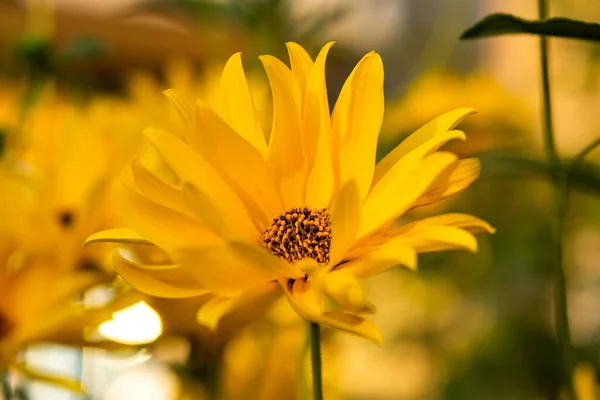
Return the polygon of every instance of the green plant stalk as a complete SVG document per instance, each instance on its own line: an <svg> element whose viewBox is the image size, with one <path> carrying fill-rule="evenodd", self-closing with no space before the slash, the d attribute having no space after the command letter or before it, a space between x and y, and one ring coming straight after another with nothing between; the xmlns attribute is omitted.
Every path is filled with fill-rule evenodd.
<svg viewBox="0 0 600 400"><path fill-rule="evenodd" d="M323 400L322 381L322 368L321 351L320 328L319 324L313 323L311 321L310 326L311 355L312 374L313 378L313 386L314 400Z"/></svg>
<svg viewBox="0 0 600 400"><path fill-rule="evenodd" d="M6 371L0 369L0 378L1 382L0 382L2 389L2 395L4 400L9 400L13 397L11 395L12 393L9 385L8 378Z"/></svg>
<svg viewBox="0 0 600 400"><path fill-rule="evenodd" d="M567 295L567 285L562 260L562 241L565 210L565 200L564 191L566 187L566 183L559 173L560 162L555 143L552 120L552 110L551 103L547 38L543 34L540 38L540 49L543 99L543 126L545 150L551 167L551 174L553 190L553 206L555 214L552 228L553 246L553 252L556 259L555 266L554 309L555 328L565 367L565 382L572 394L572 381L573 359L568 316ZM539 20L547 19L547 0L538 0L538 6Z"/></svg>

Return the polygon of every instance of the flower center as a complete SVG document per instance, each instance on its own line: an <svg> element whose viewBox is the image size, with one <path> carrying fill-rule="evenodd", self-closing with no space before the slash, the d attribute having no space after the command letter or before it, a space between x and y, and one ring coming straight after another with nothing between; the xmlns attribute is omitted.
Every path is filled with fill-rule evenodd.
<svg viewBox="0 0 600 400"><path fill-rule="evenodd" d="M72 227L75 221L75 217L73 213L72 212L68 210L64 210L64 211L59 212L58 216L59 224L60 224L62 228L66 229Z"/></svg>
<svg viewBox="0 0 600 400"><path fill-rule="evenodd" d="M11 328L11 325L9 320L1 313L0 314L0 340L6 336L7 336Z"/></svg>
<svg viewBox="0 0 600 400"><path fill-rule="evenodd" d="M292 263L305 258L312 258L321 263L328 263L330 255L331 235L331 224L328 209L311 209L305 208L294 208L283 213L274 219L272 225L263 232L260 241L262 245L272 253Z"/></svg>

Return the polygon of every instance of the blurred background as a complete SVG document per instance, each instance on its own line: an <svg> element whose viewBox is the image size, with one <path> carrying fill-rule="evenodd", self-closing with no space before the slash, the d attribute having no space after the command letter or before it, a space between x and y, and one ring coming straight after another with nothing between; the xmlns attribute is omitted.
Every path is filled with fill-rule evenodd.
<svg viewBox="0 0 600 400"><path fill-rule="evenodd" d="M434 206L416 210L410 219L444 211L468 212L489 221L498 231L493 237L481 237L479 254L445 252L420 256L418 273L397 269L365 282L373 302L379 305L374 319L383 331L385 345L378 347L360 338L324 331L325 398L333 399L565 399L565 372L554 332L550 186L538 167L543 160L540 124L540 79L537 37L515 36L464 42L457 40L465 29L490 12L506 12L533 19L538 15L533 0L0 0L0 151L2 155L0 187L0 262L7 271L16 263L52 265L57 280L65 270L112 276L106 249L78 253L84 237L115 222L110 203L111 181L135 150L143 127L170 125L172 116L160 90L176 87L194 96L210 95L211 85L228 56L240 50L264 126L270 126L270 90L257 56L270 53L287 60L284 42L294 40L314 54L328 40L337 40L328 60L327 78L331 105L354 64L369 50L381 53L386 70L386 108L379 150L382 157L411 132L438 115L457 107L473 107L479 112L460 125L469 139L451 148L463 157L481 157L483 176L464 193ZM47 342L78 344L59 335L29 341L19 348L19 359L40 370L82 381L92 398L117 400L236 399L277 399L310 398L307 326L283 302L263 300L242 315L228 317L215 333L195 325L193 312L205 299L167 300L136 295L145 309L134 317L150 338L130 341L149 343L115 351L43 344ZM570 193L564 227L564 260L568 281L569 321L577 359L575 386L589 388L582 396L596 396L595 378L600 364L600 212L597 189L577 184ZM567 160L600 135L600 46L589 43L551 39L551 70L557 148ZM87 397L16 375L4 382L20 398L51 400ZM587 0L551 0L551 15L600 22L600 2ZM11 280L0 289L7 317L11 312L38 318L25 305L32 288L10 298L7 293L18 286ZM121 295L105 288L89 291L78 300L83 304L105 306ZM0 316L0 343L12 319ZM111 326L101 325L100 333L111 339ZM600 154L591 154L589 160L600 160Z"/></svg>

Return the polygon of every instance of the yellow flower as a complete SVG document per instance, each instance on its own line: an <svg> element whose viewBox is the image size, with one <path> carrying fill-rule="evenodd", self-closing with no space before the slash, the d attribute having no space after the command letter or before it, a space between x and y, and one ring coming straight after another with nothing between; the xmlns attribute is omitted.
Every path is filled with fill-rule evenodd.
<svg viewBox="0 0 600 400"><path fill-rule="evenodd" d="M123 291L105 306L89 308L79 301L87 290L100 285L108 285L115 275L101 271L108 253L100 247L81 253L81 244L84 238L96 230L111 226L112 213L107 208L112 176L129 160L136 144L135 128L118 102L96 99L86 106L79 106L61 97L49 86L38 93L37 101L24 112L19 113L24 119L12 127L11 136L0 170L0 189L4 195L0 199L0 375L6 368L15 369L31 378L61 385L76 391L82 390L78 383L34 371L18 360L18 353L30 346L45 343L58 343L67 345L113 347L118 345L105 339L93 340L85 334L113 317L113 313L141 300L144 296L131 290ZM19 97L13 96L12 105L19 104Z"/></svg>
<svg viewBox="0 0 600 400"><path fill-rule="evenodd" d="M483 151L503 147L522 145L528 140L523 135L530 130L535 117L528 106L518 95L510 93L491 77L480 73L475 73L463 76L444 70L431 70L424 73L411 83L401 97L388 100L385 117L380 136L380 143L388 146L394 144L421 124L447 110L468 105L477 109L481 114L466 123L470 136L468 143L457 146L461 153L472 154Z"/></svg>
<svg viewBox="0 0 600 400"><path fill-rule="evenodd" d="M215 327L222 316L243 303L256 292L281 288L295 311L306 320L354 333L381 343L381 335L375 325L357 314L375 310L367 300L359 280L400 264L415 269L417 253L450 249L478 250L473 232L494 231L487 223L467 214L445 214L392 228L392 223L414 207L430 204L464 190L480 174L477 160L460 160L454 154L437 150L449 140L466 138L463 132L451 130L474 110L456 109L423 126L375 165L376 148L384 107L382 59L375 51L368 54L359 62L343 87L331 116L325 82L325 59L333 43L325 45L314 62L301 46L288 42L291 68L270 55L260 57L270 81L273 97L273 125L268 143L264 138L244 74L240 53L233 55L223 69L220 85L221 101L213 108L201 100L191 104L172 91L165 92L180 114L185 129L181 135L153 128L144 132L160 162L148 162L146 156L135 159L118 192L117 205L128 228L100 232L88 238L87 244L97 242L154 245L166 250L170 258L160 266L139 264L116 252L115 268L134 288L159 297L190 297L209 292L214 296L198 311L197 321ZM325 294L336 302L337 309L324 308Z"/></svg>
<svg viewBox="0 0 600 400"><path fill-rule="evenodd" d="M128 90L131 106L139 116L145 118L149 126L157 126L163 128L167 128L173 133L177 134L187 127L182 126L175 110L170 106L167 99L161 91L169 88L178 90L180 96L190 99L194 99L200 94L204 101L212 105L219 101L219 81L222 65L210 64L204 67L201 73L196 72L193 65L187 60L179 58L173 58L168 61L164 68L165 81L162 85L152 74L139 71L134 73L129 77ZM247 79L256 106L259 111L260 122L263 127L270 127L271 113L267 111L271 109L269 87L265 75L260 75L255 71L251 71Z"/></svg>
<svg viewBox="0 0 600 400"><path fill-rule="evenodd" d="M0 201L6 203L0 210L0 239L17 240L19 248L29 254L40 253L61 259L60 264L66 269L76 268L80 261L90 261L95 258L95 264L101 264L103 255L98 251L81 253L81 242L94 231L114 226L114 214L110 208L110 198L113 179L134 153L141 136L136 130L140 128L129 114L124 103L108 98L95 98L87 104L77 104L57 94L51 85L40 90L35 103L31 105L17 131L13 132L13 139L6 149L0 180L0 187L11 196L6 196ZM17 103L19 99L14 97L13 102Z"/></svg>
<svg viewBox="0 0 600 400"><path fill-rule="evenodd" d="M78 346L91 346L107 348L118 346L106 340L95 340L85 334L91 329L111 318L112 313L140 300L141 295L132 291L116 298L101 308L90 308L77 301L86 290L101 284L107 284L109 280L108 276L97 271L68 271L39 257L28 257L5 241L0 246L0 321L0 372L9 369L14 369L32 378L63 386L74 391L81 391L80 385L67 379L45 374L31 369L17 357L18 352L37 344L51 343Z"/></svg>

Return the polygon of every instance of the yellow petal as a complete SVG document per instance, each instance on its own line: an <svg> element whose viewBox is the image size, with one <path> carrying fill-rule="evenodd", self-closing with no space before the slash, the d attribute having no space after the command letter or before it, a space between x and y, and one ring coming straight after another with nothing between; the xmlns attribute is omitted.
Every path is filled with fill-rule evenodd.
<svg viewBox="0 0 600 400"><path fill-rule="evenodd" d="M384 79L383 63L380 56L374 52L370 52L357 65L343 87L335 107L332 118L333 130L334 149L338 149L340 156L340 163L341 185L350 180L354 180L358 183L359 199L364 200L371 186L376 160L377 141L383 119L384 103L383 83Z"/></svg>
<svg viewBox="0 0 600 400"><path fill-rule="evenodd" d="M343 308L356 313L369 312L371 313L375 311L374 305L367 301L363 287L356 277L348 269L343 268L327 273L324 277L324 289L325 293L335 300Z"/></svg>
<svg viewBox="0 0 600 400"><path fill-rule="evenodd" d="M308 281L300 280L296 280L291 287L286 283L282 281L282 286L293 309L303 318L311 322L337 329L361 336L373 341L378 344L382 344L382 339L380 331L373 323L358 316L352 314L340 312L331 312L323 311L322 306L322 284L313 284L310 277Z"/></svg>
<svg viewBox="0 0 600 400"><path fill-rule="evenodd" d="M334 174L330 114L325 79L325 64L327 55L334 42L330 42L323 47L310 71L307 82L305 93L302 124L303 130L303 146L309 167L306 189L306 204L314 208L325 208L329 206L333 195L334 187Z"/></svg>
<svg viewBox="0 0 600 400"><path fill-rule="evenodd" d="M267 151L266 143L254 105L247 81L245 76L241 59L241 53L237 53L231 56L224 67L221 78L222 110L220 110L223 117L239 134L256 148L264 158L266 157Z"/></svg>
<svg viewBox="0 0 600 400"><path fill-rule="evenodd" d="M154 245L146 239L142 237L132 230L127 228L123 228L121 229L111 229L97 232L86 239L82 247L86 247L91 244L101 242L129 244L144 245Z"/></svg>
<svg viewBox="0 0 600 400"><path fill-rule="evenodd" d="M349 181L342 188L332 209L331 223L332 231L330 259L330 265L336 266L343 258L354 242L360 225L361 202L359 196L358 186L355 181Z"/></svg>
<svg viewBox="0 0 600 400"><path fill-rule="evenodd" d="M295 264L291 264L284 260L272 254L262 247L254 243L239 241L229 241L228 246L237 256L241 262L246 262L263 269L265 273L270 275L275 279L279 279L283 277L295 279L301 278L305 276L305 272Z"/></svg>
<svg viewBox="0 0 600 400"><path fill-rule="evenodd" d="M399 228L393 230L389 233L397 238L393 240L398 240L420 252L426 252L456 249L463 249L476 252L478 247L476 238L471 233L479 233L483 232L494 233L495 229L486 222L475 217L466 214L452 213L428 218L410 223Z"/></svg>
<svg viewBox="0 0 600 400"><path fill-rule="evenodd" d="M230 311L236 304L239 298L232 298L214 297L201 306L196 315L197 322L208 327L210 329L214 331L222 317Z"/></svg>
<svg viewBox="0 0 600 400"><path fill-rule="evenodd" d="M466 140L466 136L464 132L456 130L452 130L439 133L429 140L421 144L413 149L396 162L391 168L387 169L386 173L381 176L375 176L373 183L373 187L376 187L378 183L389 175L396 173L393 171L402 169L406 170L415 166L425 158L435 152L446 143L452 140ZM380 170L376 166L376 174ZM379 166L385 159L377 164Z"/></svg>
<svg viewBox="0 0 600 400"><path fill-rule="evenodd" d="M404 241L420 253L446 250L467 250L475 253L478 249L478 244L476 238L468 231L453 227L445 226L429 226L417 232L411 232L410 236L406 237Z"/></svg>
<svg viewBox="0 0 600 400"><path fill-rule="evenodd" d="M309 75L313 65L313 62L310 56L302 46L294 42L287 42L286 44L290 60L291 69L299 88L300 88L302 97L304 96L304 89L307 83Z"/></svg>
<svg viewBox="0 0 600 400"><path fill-rule="evenodd" d="M410 152L436 137L436 136L444 133L452 129L469 116L475 113L475 110L470 108L459 108L441 115L417 130L398 145L377 164L374 175L373 182L375 183L380 179L400 160Z"/></svg>
<svg viewBox="0 0 600 400"><path fill-rule="evenodd" d="M226 246L212 246L208 247L200 247L180 248L173 252L173 259L192 275L197 281L217 295L224 297L232 297L237 296L246 291L260 286L270 281L272 277L259 266L254 265L251 260L243 262Z"/></svg>
<svg viewBox="0 0 600 400"><path fill-rule="evenodd" d="M353 274L358 277L364 278L376 275L383 272L388 269L397 266L403 266L415 271L417 264L417 255L415 250L411 247L409 247L404 239L394 238L382 244L373 246L369 249L362 249L360 256L340 266L342 270L348 269Z"/></svg>
<svg viewBox="0 0 600 400"><path fill-rule="evenodd" d="M459 213L447 213L419 220L390 231L390 235L396 235L408 232L414 232L429 226L450 226L466 230L472 233L481 233L486 232L491 234L495 233L496 229L492 227L489 223L471 215Z"/></svg>
<svg viewBox="0 0 600 400"><path fill-rule="evenodd" d="M173 249L181 246L204 245L217 242L218 238L195 219L191 217L155 203L138 193L122 185L118 185L115 191L115 201L118 206L118 211L126 225L149 241L167 250Z"/></svg>
<svg viewBox="0 0 600 400"><path fill-rule="evenodd" d="M261 56L260 59L263 64L269 79L273 98L273 120L267 159L270 166L279 183L279 188L286 210L303 203L305 192L304 182L306 181L306 173L301 134L301 96L299 88L290 70L277 58L270 56Z"/></svg>
<svg viewBox="0 0 600 400"><path fill-rule="evenodd" d="M76 272L54 268L50 264L30 262L20 268L9 277L8 284L9 290L3 294L2 302L9 305L17 305L13 307L8 307L5 311L8 315L9 320L23 321L29 319L37 319L40 314L54 307L61 307L61 303L70 302L88 289L99 284L110 282L110 277L104 274L95 272Z"/></svg>
<svg viewBox="0 0 600 400"><path fill-rule="evenodd" d="M182 93L174 89L170 89L163 92L168 99L174 107L182 123L185 132L191 131L193 128L193 109L192 104L189 100L185 99Z"/></svg>
<svg viewBox="0 0 600 400"><path fill-rule="evenodd" d="M197 154L188 146L175 137L164 131L153 129L148 129L143 132L154 145L165 161L177 174L182 181L186 181L195 186L201 188L212 196L213 202L218 208L220 214L237 221L236 227L242 236L256 234L256 229L244 204L213 167L205 160Z"/></svg>
<svg viewBox="0 0 600 400"><path fill-rule="evenodd" d="M457 161L452 167L448 168L431 186L428 190L413 206L422 206L434 203L454 195L463 191L480 176L481 165L478 159L472 158Z"/></svg>
<svg viewBox="0 0 600 400"><path fill-rule="evenodd" d="M196 109L196 120L197 128L194 142L196 151L213 166L250 210L258 223L263 227L284 208L272 174L266 159L256 149L237 133L207 105L198 102Z"/></svg>
<svg viewBox="0 0 600 400"><path fill-rule="evenodd" d="M144 293L154 296L168 298L184 298L198 296L209 292L195 281L192 275L187 272L177 265L140 265L132 262L123 257L117 250L113 257L113 266L123 279L134 288Z"/></svg>
<svg viewBox="0 0 600 400"><path fill-rule="evenodd" d="M157 203L166 207L177 211L189 215L190 211L183 198L181 191L177 188L157 177L144 167L137 157L131 163L131 170L135 185L143 195Z"/></svg>
<svg viewBox="0 0 600 400"><path fill-rule="evenodd" d="M203 190L185 182L182 188L183 196L187 205L200 222L217 235L221 237L234 237L236 234L234 227L231 226L231 223L235 224L235 221L226 220L225 216L220 214L218 209L211 196Z"/></svg>
<svg viewBox="0 0 600 400"><path fill-rule="evenodd" d="M375 231L407 211L420 196L429 188L436 178L455 162L457 158L453 153L439 152L429 156L412 169L394 168L380 180L372 190L364 204L360 230L358 236L362 237Z"/></svg>

